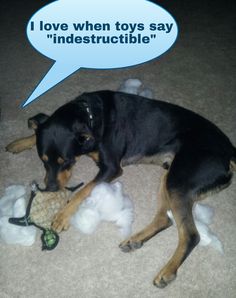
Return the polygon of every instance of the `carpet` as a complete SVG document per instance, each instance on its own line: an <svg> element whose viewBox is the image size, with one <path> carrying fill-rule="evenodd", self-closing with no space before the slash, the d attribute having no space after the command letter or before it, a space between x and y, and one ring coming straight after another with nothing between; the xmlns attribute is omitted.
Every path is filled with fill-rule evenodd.
<svg viewBox="0 0 236 298"><path fill-rule="evenodd" d="M30 45L25 36L25 25L32 14L42 5L41 1L1 1L0 68L1 111L0 128L0 195L2 196L6 187L13 184L21 184L29 188L30 182L35 179L42 184L44 175L43 167L37 156L36 148L14 155L5 152L5 146L14 139L31 134L27 127L27 119L35 114L42 112L50 114L58 107L84 92L106 89L115 90L126 78L137 78L153 91L155 98L177 104L199 113L219 126L236 145L236 129L235 72L236 66L235 49L234 12L233 1L225 1L221 4L209 1L180 1L157 1L174 15L179 26L179 35L176 43L172 49L160 58L135 67L113 70L93 70L83 69L75 73L30 105L23 109L19 106L29 95L52 64L50 60L36 52ZM235 297L236 293L235 277L236 273L236 203L235 199L236 179L234 178L230 187L204 201L214 208L215 214L212 227L224 245L224 256L210 247L197 247L180 268L177 279L162 291L151 284L154 277L171 256L177 244L177 229L172 227L147 242L141 249L129 254L122 253L118 246L121 240L114 225L107 223L102 223L93 235L83 235L73 228L61 234L61 242L53 252L42 252L39 237L34 245L30 247L0 244L0 296L4 298L33 297L79 297L83 298L148 297ZM126 192L133 200L135 210L134 233L144 227L154 215L157 204L157 191L163 170L151 165L134 165L124 168L124 174L120 179ZM88 157L83 157L76 166L71 183L78 180L86 182L93 178L97 170L93 162Z"/></svg>

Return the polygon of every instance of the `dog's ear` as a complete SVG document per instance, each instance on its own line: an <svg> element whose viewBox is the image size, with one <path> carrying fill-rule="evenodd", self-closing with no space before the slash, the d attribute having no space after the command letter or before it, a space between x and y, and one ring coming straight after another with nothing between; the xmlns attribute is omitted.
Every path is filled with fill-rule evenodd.
<svg viewBox="0 0 236 298"><path fill-rule="evenodd" d="M43 123L50 117L45 114L41 113L40 113L36 115L35 116L28 119L28 127L35 130L39 127L39 125Z"/></svg>

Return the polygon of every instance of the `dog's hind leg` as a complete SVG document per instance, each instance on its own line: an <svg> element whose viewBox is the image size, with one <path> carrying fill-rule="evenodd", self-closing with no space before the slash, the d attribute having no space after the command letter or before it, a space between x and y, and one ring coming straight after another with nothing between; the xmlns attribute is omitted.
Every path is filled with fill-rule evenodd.
<svg viewBox="0 0 236 298"><path fill-rule="evenodd" d="M5 147L6 151L13 153L19 153L25 150L30 149L36 144L36 137L34 133L33 135L32 135L28 137L18 139L12 142Z"/></svg>
<svg viewBox="0 0 236 298"><path fill-rule="evenodd" d="M169 195L170 208L172 212L177 226L179 238L179 242L176 251L172 257L166 265L159 273L154 280L154 285L161 288L165 287L170 282L175 279L177 271L180 266L191 252L195 246L199 243L200 237L196 228L193 217L192 212L193 203L185 198L183 198L179 195L174 193Z"/></svg>
<svg viewBox="0 0 236 298"><path fill-rule="evenodd" d="M170 220L167 215L167 210L171 208L169 207L168 202L168 197L167 199L168 194L166 188L166 181L167 173L165 173L162 178L158 195L158 201L159 205L157 211L157 212L153 220L148 226L138 233L132 236L128 239L124 241L120 244L120 247L123 252L129 252L136 249L142 247L143 243L147 241L158 233L172 225L171 221Z"/></svg>
<svg viewBox="0 0 236 298"><path fill-rule="evenodd" d="M180 266L199 242L200 238L193 219L192 209L194 202L205 198L210 193L221 190L229 185L231 180L232 175L230 171L228 158L218 154L195 148L191 149L191 152L189 149L185 151L184 149L177 154L168 173L167 180L167 186L169 205L174 217L178 231L178 245L172 257L166 265L159 273L154 280L154 284L158 287L163 288L176 277L177 271Z"/></svg>

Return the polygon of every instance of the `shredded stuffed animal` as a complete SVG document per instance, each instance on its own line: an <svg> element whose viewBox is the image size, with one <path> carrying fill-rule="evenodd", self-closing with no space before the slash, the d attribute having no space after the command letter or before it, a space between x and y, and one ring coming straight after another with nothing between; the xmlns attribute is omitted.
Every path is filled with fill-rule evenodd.
<svg viewBox="0 0 236 298"><path fill-rule="evenodd" d="M42 242L42 250L50 250L54 249L57 245L59 241L59 235L51 228L51 224L56 213L60 210L66 205L69 200L71 196L71 191L66 189L57 192L53 192L41 191L38 187L36 183L33 183L31 197L27 207L25 216L19 218L15 217L9 218L9 223L15 224L21 226L25 226L34 225L43 231L41 238ZM76 187L76 189L83 185L83 182Z"/></svg>
<svg viewBox="0 0 236 298"><path fill-rule="evenodd" d="M42 191L41 192L35 184L33 186L31 197L26 211L25 204L25 188L22 186L12 186L6 189L5 196L0 199L0 239L9 244L19 244L28 246L33 244L35 240L36 230L35 226L44 231L41 237L43 245L42 249L50 250L54 249L58 243L59 237L51 228L51 223L54 216L59 209L65 205L71 196L71 192L67 190L53 193ZM131 227L133 220L133 205L131 201L123 192L121 183L117 182L113 184L103 183L95 187L92 193L81 205L73 217L72 224L83 233L89 234L93 232L101 221L112 221L118 226L123 237L127 237L131 232ZM73 192L76 188L70 189ZM10 224L9 221L14 224Z"/></svg>

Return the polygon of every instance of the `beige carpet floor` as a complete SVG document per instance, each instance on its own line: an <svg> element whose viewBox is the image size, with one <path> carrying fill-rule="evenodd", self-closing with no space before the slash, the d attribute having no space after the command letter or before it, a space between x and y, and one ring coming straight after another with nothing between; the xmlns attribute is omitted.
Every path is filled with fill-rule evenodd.
<svg viewBox="0 0 236 298"><path fill-rule="evenodd" d="M13 184L22 184L26 186L34 179L42 184L44 172L35 149L16 155L12 155L4 151L6 144L18 137L28 135L27 119L38 112L51 113L58 107L85 91L105 89L116 90L123 80L129 78L139 78L148 87L152 89L156 98L175 103L198 112L220 126L236 146L235 53L235 30L234 21L235 15L231 2L225 1L221 5L208 1L195 1L190 5L188 0L178 4L174 1L158 1L175 15L180 28L180 32L176 45L165 55L156 60L135 67L116 70L81 70L54 88L25 109L21 109L18 105L29 95L51 65L50 61L35 51L26 40L24 29L27 20L42 2L25 0L16 2L1 0L0 69L1 114L0 127L0 196L6 187ZM72 228L61 235L61 242L53 252L41 252L39 234L35 244L31 247L0 244L0 298L58 297L102 298L129 297L145 298L160 297L220 297L236 297L236 197L236 177L229 188L209 198L205 202L214 208L215 214L212 230L216 232L225 247L223 256L211 247L197 247L180 269L176 281L163 290L153 287L152 281L156 274L169 259L177 244L177 230L173 227L155 237L134 253L123 254L118 247L121 240L116 227L109 223L103 223L93 235L85 236ZM135 220L132 231L137 231L146 225L154 215L157 202L157 191L162 171L159 167L138 165L125 168L123 177L119 179L123 183L125 191L131 196L135 207ZM87 181L96 174L96 166L85 156L77 165L74 174L73 181Z"/></svg>

